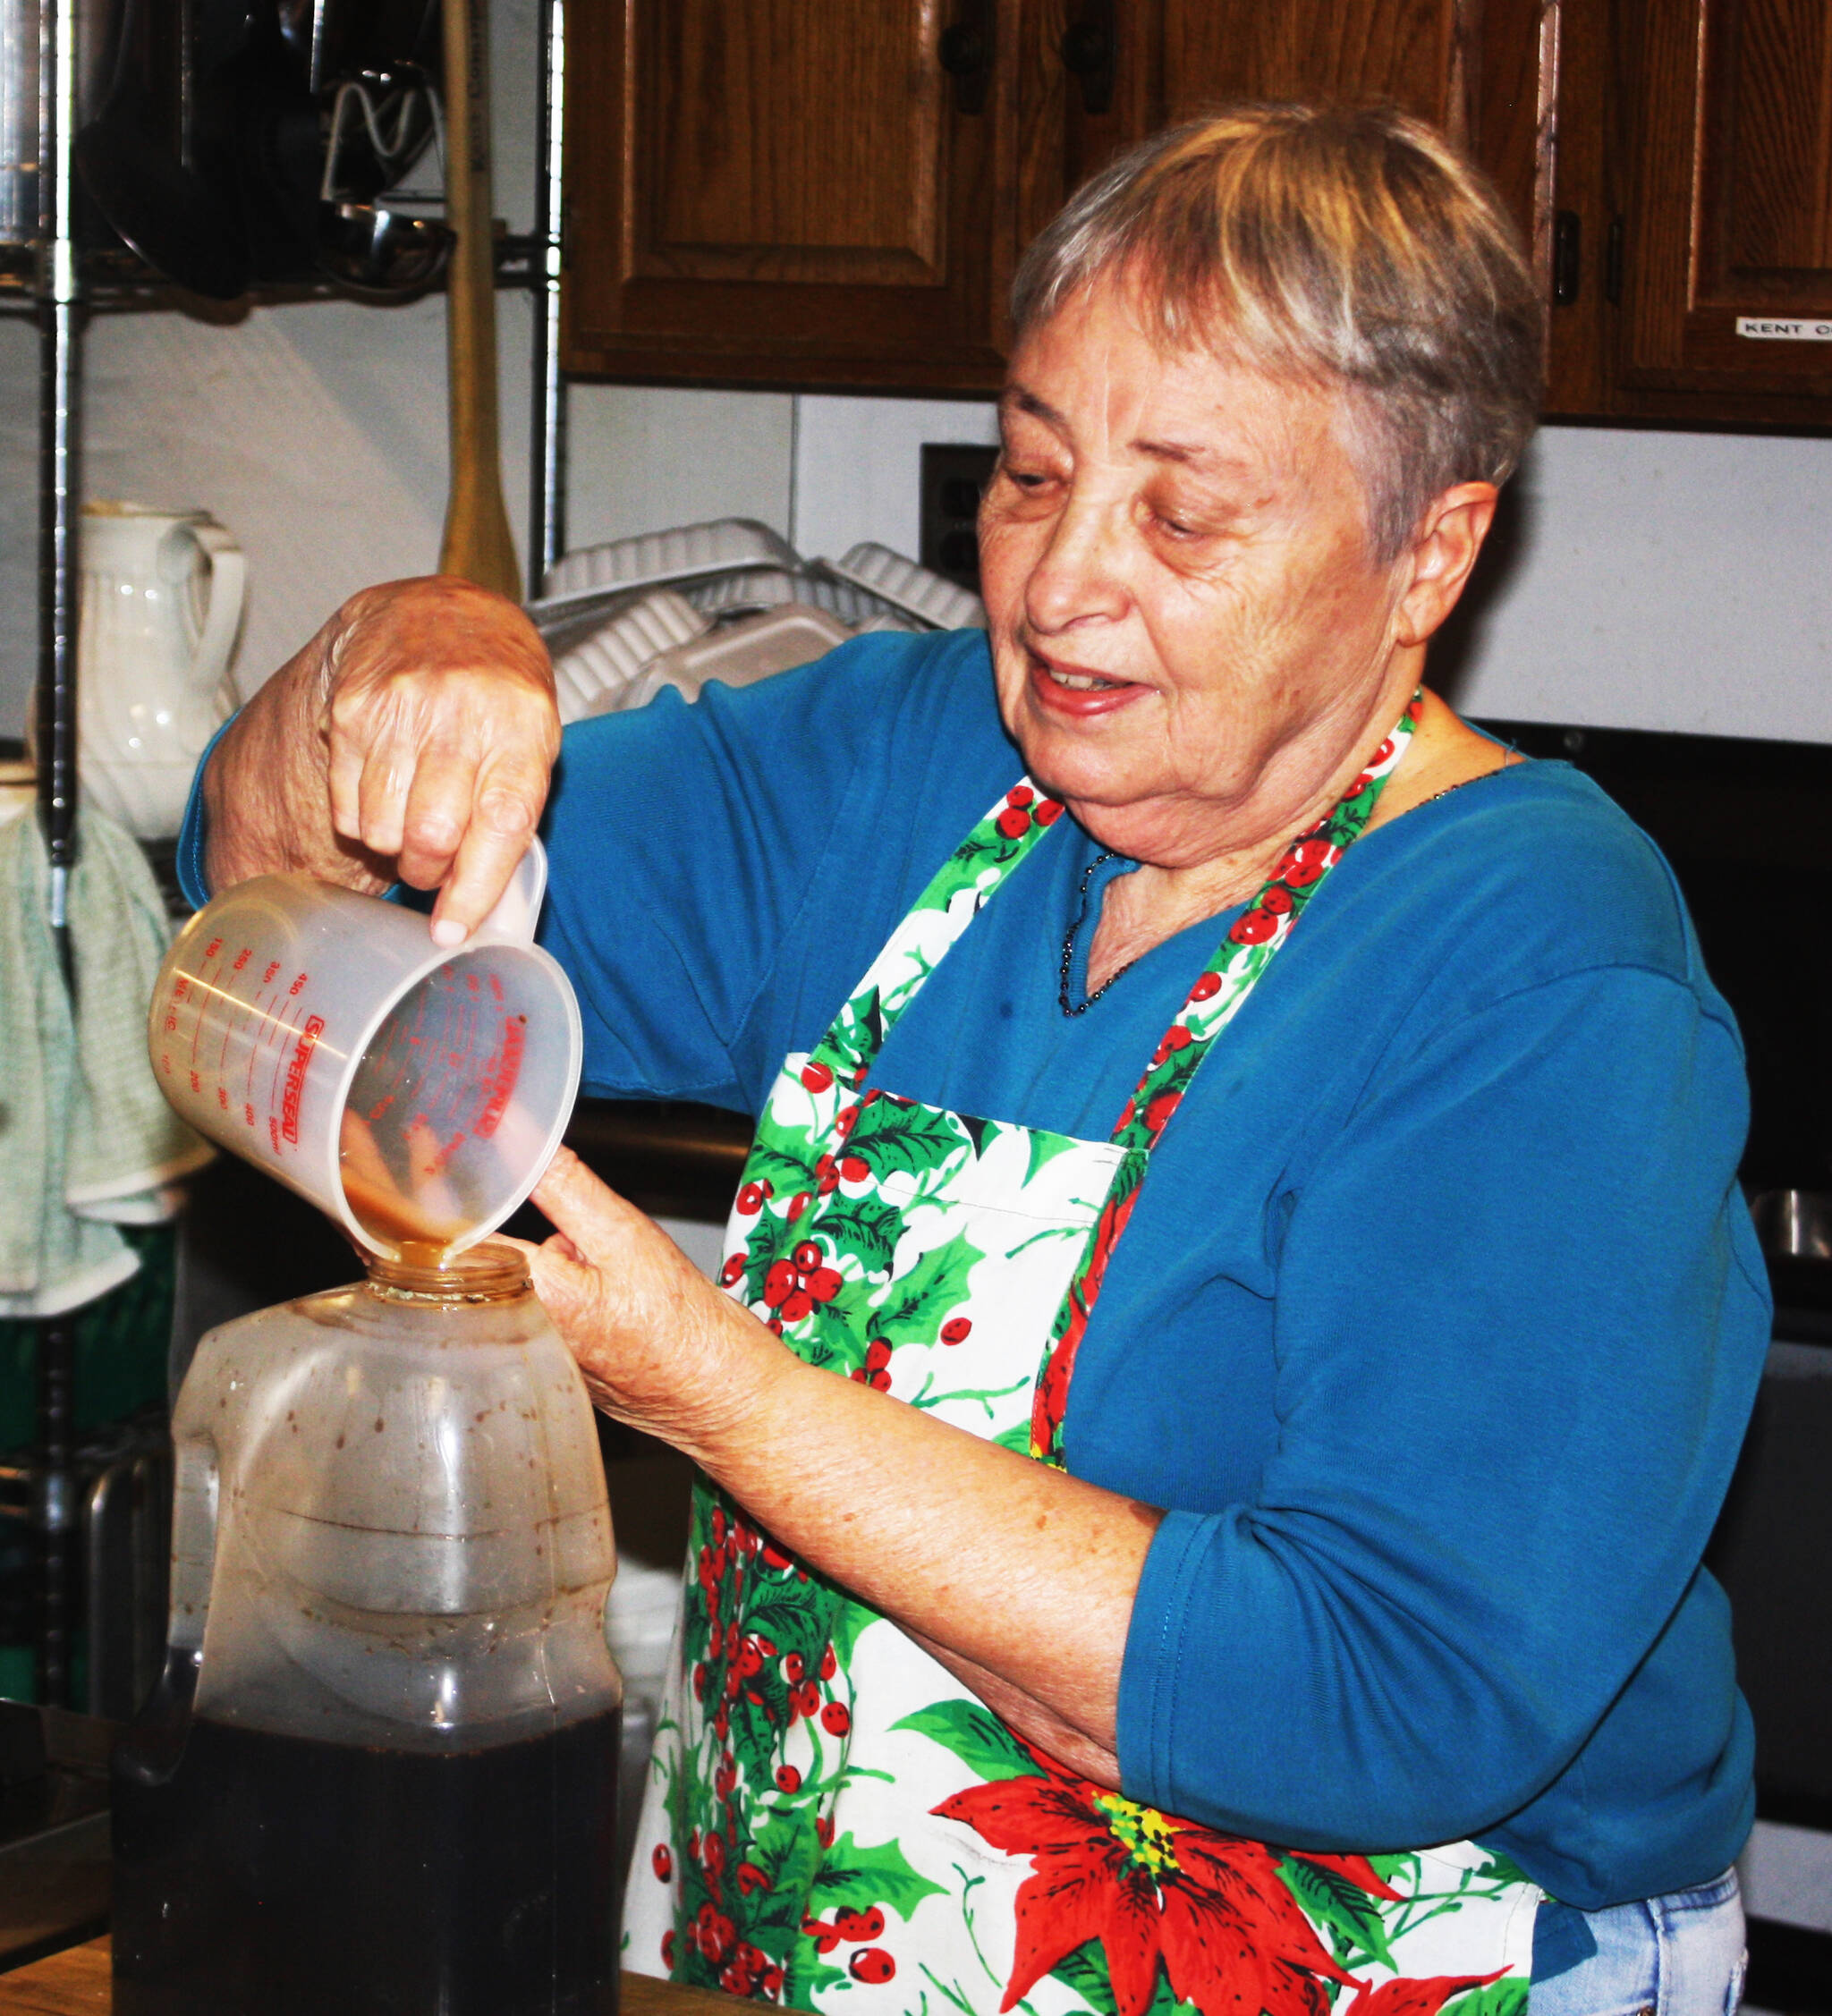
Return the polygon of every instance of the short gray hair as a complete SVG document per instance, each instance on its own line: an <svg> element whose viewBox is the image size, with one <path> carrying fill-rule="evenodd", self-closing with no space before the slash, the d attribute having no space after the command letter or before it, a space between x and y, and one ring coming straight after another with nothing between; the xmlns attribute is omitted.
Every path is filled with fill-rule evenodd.
<svg viewBox="0 0 1832 2016"><path fill-rule="evenodd" d="M1544 322L1539 293L1513 223L1488 182L1429 125L1397 110L1243 104L1164 132L1131 149L1083 187L1025 253L1014 280L1013 317L1019 338L1098 278L1118 276L1136 291L1149 326L1173 348L1205 348L1270 375L1337 385L1349 394L1354 451L1368 494L1370 537L1383 564L1405 547L1431 499L1459 481L1505 481L1532 431L1541 385Z"/></svg>

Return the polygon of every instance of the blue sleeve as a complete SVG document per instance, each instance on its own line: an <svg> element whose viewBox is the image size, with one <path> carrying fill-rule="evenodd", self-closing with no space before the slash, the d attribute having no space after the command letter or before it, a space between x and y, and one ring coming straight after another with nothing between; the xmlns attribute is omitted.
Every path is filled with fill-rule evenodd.
<svg viewBox="0 0 1832 2016"><path fill-rule="evenodd" d="M643 709L595 717L567 729L543 826L551 868L539 938L564 964L580 995L585 1028L584 1089L606 1097L692 1098L754 1113L784 1051L783 1017L768 983L786 953L800 982L815 943L833 937L817 873L837 826L895 770L906 703L920 687L930 696L981 684L980 632L945 638L882 634L857 640L810 665L740 690L712 683L691 707L669 690ZM207 827L200 782L194 784L178 844L180 881L193 903L208 900L203 868Z"/></svg>
<svg viewBox="0 0 1832 2016"><path fill-rule="evenodd" d="M1325 1850L1454 1841L1490 1827L1548 1786L1590 1735L1685 1597L1734 1463L1767 1338L1766 1298L1734 1176L1748 1112L1739 1044L1686 984L1660 972L1619 967L1569 974L1480 1007L1378 1076L1317 1174L1288 1204L1274 1317L1279 1438L1253 1500L1215 1513L1170 1512L1155 1537L1137 1597L1122 1677L1119 1751L1128 1795L1241 1834Z"/></svg>
<svg viewBox="0 0 1832 2016"><path fill-rule="evenodd" d="M215 749L235 718L233 715L215 732L199 758L193 777L177 842L175 865L181 890L193 908L200 908L209 901L212 894L205 876L204 858L208 837L208 821L201 781Z"/></svg>
<svg viewBox="0 0 1832 2016"><path fill-rule="evenodd" d="M895 758L901 705L928 640L882 635L859 640L810 665L742 690L713 685L691 707L667 690L641 710L593 718L567 730L545 828L552 868L539 938L565 967L580 995L585 1027L584 1088L604 1097L690 1098L754 1113L783 1055L781 999L793 995L811 941L833 934L818 870L836 827ZM785 964L795 970L780 990L770 982Z"/></svg>

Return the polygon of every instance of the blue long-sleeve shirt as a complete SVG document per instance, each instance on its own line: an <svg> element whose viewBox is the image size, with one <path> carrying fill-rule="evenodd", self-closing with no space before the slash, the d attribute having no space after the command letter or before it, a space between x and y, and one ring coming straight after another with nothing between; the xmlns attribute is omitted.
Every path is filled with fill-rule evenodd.
<svg viewBox="0 0 1832 2016"><path fill-rule="evenodd" d="M1767 1344L1768 1289L1734 1176L1747 1121L1741 1049L1663 860L1616 808L1565 765L1500 771L1375 830L1352 848L1202 1069L1163 1140L1080 1352L1064 1428L1073 1473L1166 1509L1139 1588L1122 1672L1118 1754L1129 1796L1246 1835L1326 1851L1412 1847L1471 1836L1508 1851L1557 1899L1589 1909L1709 1880L1738 1852L1751 1816L1750 1719L1735 1689L1725 1600L1698 1563L1734 1463ZM598 719L569 731L547 826L553 879L542 933L582 996L588 1088L606 1096L691 1097L754 1113L785 1052L810 1047L932 871L1022 767L998 724L981 634L869 639L760 686ZM1056 1001L1064 944L1097 843L1065 818L952 951L888 1038L874 1082L950 1109L1103 1139L1232 912L1168 939L1073 1020Z"/></svg>

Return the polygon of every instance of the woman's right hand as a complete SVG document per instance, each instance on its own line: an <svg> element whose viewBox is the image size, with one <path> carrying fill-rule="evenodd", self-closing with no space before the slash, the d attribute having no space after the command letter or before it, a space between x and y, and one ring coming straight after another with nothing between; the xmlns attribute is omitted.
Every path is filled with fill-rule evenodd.
<svg viewBox="0 0 1832 2016"><path fill-rule="evenodd" d="M560 739L551 667L540 637L515 604L454 577L437 576L384 584L352 596L301 652L265 685L219 743L204 778L210 833L206 869L213 889L273 868L300 868L348 886L374 890L394 879L439 892L431 926L437 943L459 944L492 909L538 826Z"/></svg>

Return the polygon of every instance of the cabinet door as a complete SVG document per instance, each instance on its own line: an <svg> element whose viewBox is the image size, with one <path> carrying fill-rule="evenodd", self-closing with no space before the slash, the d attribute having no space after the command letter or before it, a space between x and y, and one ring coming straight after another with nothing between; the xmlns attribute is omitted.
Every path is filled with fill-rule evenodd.
<svg viewBox="0 0 1832 2016"><path fill-rule="evenodd" d="M1268 0L1162 0L1164 89L1170 119L1185 119L1220 101L1235 98L1333 99L1353 103L1388 99L1434 122L1462 143L1471 140L1475 71L1472 60L1477 0L1313 0L1310 4L1268 4Z"/></svg>
<svg viewBox="0 0 1832 2016"><path fill-rule="evenodd" d="M1703 394L1724 418L1763 417L1762 411L1736 403L1741 394L1766 397L1774 418L1827 418L1802 402L1832 395L1832 8L1817 0L1623 0L1620 74L1629 97L1625 123L1630 151L1618 380L1626 390Z"/></svg>
<svg viewBox="0 0 1832 2016"><path fill-rule="evenodd" d="M1017 93L1021 138L1017 225L1021 248L1046 225L1072 194L1124 148L1163 124L1158 79L1158 0L1020 0Z"/></svg>
<svg viewBox="0 0 1832 2016"><path fill-rule="evenodd" d="M1436 125L1480 165L1494 182L1543 270L1549 274L1552 107L1558 0L1306 0L1306 4L1270 5L1260 0L1162 0L1161 96L1164 120L1183 120L1229 98L1395 104Z"/></svg>
<svg viewBox="0 0 1832 2016"><path fill-rule="evenodd" d="M567 174L570 191L564 360L569 370L629 377L950 387L997 385L1014 231L1015 7L979 0L590 0L568 13Z"/></svg>

